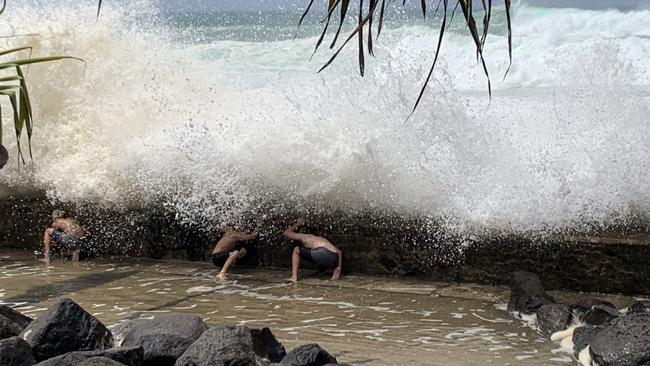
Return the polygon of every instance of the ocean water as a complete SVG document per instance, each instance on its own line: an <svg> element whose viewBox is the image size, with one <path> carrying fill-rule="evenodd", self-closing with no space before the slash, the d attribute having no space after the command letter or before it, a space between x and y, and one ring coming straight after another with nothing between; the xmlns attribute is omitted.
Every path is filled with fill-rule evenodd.
<svg viewBox="0 0 650 366"><path fill-rule="evenodd" d="M288 351L302 344L317 343L336 356L339 361L355 365L443 365L456 366L479 365L554 366L576 364L569 350L563 349L506 311L509 293L506 288L425 282L414 280L384 279L350 276L338 284L308 276L295 286L285 283L287 272L264 269L248 271L235 268L226 282L214 283L214 268L209 263L157 261L142 259L125 259L81 262L77 265L61 262L46 268L38 264L23 253L2 251L0 255L0 303L11 306L31 317L37 317L58 299L69 296L111 329L115 338L120 341L119 323L137 319L148 319L168 313L189 313L201 316L209 326L224 325L244 325L252 328L269 327ZM592 295L554 292L556 299L570 303ZM608 295L605 299L621 307L630 305L636 299Z"/></svg>
<svg viewBox="0 0 650 366"><path fill-rule="evenodd" d="M179 219L210 225L262 215L270 208L306 212L313 209L382 212L426 216L443 223L448 230L466 232L557 233L567 231L589 231L648 222L650 214L650 22L650 11L595 11L516 6L513 16L513 67L504 79L508 59L502 10L497 9L485 52L494 90L490 100L486 82L459 16L449 29L438 66L420 107L409 117L437 43L434 20L407 13L392 15L375 46L376 58L367 56L366 77L359 77L355 44L345 50L331 68L317 72L331 54L326 44L311 58L320 28L318 15L308 18L306 25L296 32L299 12L179 13L158 9L153 1L133 1L114 6L108 3L96 22L94 1L53 7L12 3L0 25L3 34L37 34L0 40L4 47L32 44L34 55L67 54L83 58L87 63L68 61L30 67L29 76L35 109L34 163L19 168L15 160L0 172L0 191L6 193L19 186L45 190L52 199L122 208L160 204L178 213ZM15 142L7 125L9 105L2 104L4 121L3 140L15 155Z"/></svg>

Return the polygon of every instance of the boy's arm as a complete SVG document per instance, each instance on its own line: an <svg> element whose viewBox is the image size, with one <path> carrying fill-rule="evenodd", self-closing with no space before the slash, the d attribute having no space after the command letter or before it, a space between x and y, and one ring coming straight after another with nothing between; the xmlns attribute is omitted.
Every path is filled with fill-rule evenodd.
<svg viewBox="0 0 650 366"><path fill-rule="evenodd" d="M256 239L259 233L256 230L251 233L247 233L241 232L243 233L238 233L238 239L241 240L251 240Z"/></svg>
<svg viewBox="0 0 650 366"><path fill-rule="evenodd" d="M297 222L290 226L283 232L283 236L293 240L299 240L297 235L299 235L294 231L305 222L304 221L301 217Z"/></svg>

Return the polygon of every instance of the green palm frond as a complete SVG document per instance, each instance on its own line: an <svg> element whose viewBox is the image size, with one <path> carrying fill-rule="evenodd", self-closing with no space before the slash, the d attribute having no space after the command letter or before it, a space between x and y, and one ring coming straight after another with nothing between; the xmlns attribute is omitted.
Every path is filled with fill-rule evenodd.
<svg viewBox="0 0 650 366"><path fill-rule="evenodd" d="M433 60L427 76L414 105L413 110L414 112L421 101L439 58L442 43L448 26L452 22L457 9L461 9L463 17L469 36L475 48L477 60L481 66L486 77L488 93L491 98L491 85L489 73L484 58L484 48L488 35L488 31L492 18L493 0L481 0L482 19L474 13L475 4L473 0L419 0L422 14L426 19L428 9L432 9L431 5L435 5L434 17L439 15L440 19L438 42L435 53L431 56ZM373 44L373 37L375 41L380 35L385 15L385 6L395 0L357 0L359 10L357 27L353 29L343 42L339 42L339 36L342 25L349 15L350 0L327 0L327 16L324 21L323 30L316 44L314 52L318 50L326 35L334 14L339 8L339 24L336 32L330 44L330 48L338 47L327 62L320 68L319 73L331 65L345 47L356 37L358 42L359 59L358 59L360 74L364 76L365 64L365 52L374 57ZM503 0L504 8L506 17L509 64L506 76L512 64L512 39L511 0ZM314 0L310 0L299 22L299 27L312 9ZM374 24L376 24L376 36L372 37ZM478 25L477 20L481 20L482 27ZM368 36L364 38L364 28ZM403 0L402 5L407 1Z"/></svg>
<svg viewBox="0 0 650 366"><path fill-rule="evenodd" d="M24 66L41 63L52 62L69 59L76 60L86 63L83 59L70 56L56 56L32 57L32 52L33 48L29 46L7 49L0 49L0 57L16 56L14 54L29 50L27 57L11 59L6 61L0 61L0 69L14 74L0 77L0 96L8 97L13 113L13 123L15 132L18 157L20 161L24 164L25 160L21 143L22 134L26 131L28 147L30 158L33 158L31 143L34 125L32 106L29 94L29 90L23 69ZM8 157L7 149L2 145L3 129L2 111L0 108L0 169L7 163ZM0 16L6 8L6 0L2 0L2 4L0 8Z"/></svg>

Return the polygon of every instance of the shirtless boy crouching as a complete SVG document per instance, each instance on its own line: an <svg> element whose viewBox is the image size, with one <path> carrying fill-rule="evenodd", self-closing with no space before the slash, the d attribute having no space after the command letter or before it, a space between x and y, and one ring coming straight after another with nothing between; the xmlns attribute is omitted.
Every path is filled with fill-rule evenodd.
<svg viewBox="0 0 650 366"><path fill-rule="evenodd" d="M247 249L239 242L255 239L258 235L257 230L251 233L237 230L229 226L223 226L221 230L223 234L221 238L214 247L211 257L212 261L216 267L220 267L222 269L214 276L220 280L225 280L227 273L231 266L243 258L248 254Z"/></svg>
<svg viewBox="0 0 650 366"><path fill-rule="evenodd" d="M289 239L299 241L301 245L294 248L292 255L292 274L290 281L294 283L298 281L298 274L301 259L307 260L325 270L332 270L333 274L331 280L335 281L340 279L342 266L342 252L328 240L326 238L310 234L303 234L294 232L298 227L304 224L304 219L299 218L296 223L285 230L283 235Z"/></svg>
<svg viewBox="0 0 650 366"><path fill-rule="evenodd" d="M81 250L88 248L87 232L74 217L67 216L65 212L61 210L54 210L52 213L52 222L51 226L45 230L43 241L44 251L44 258L40 260L48 264L50 263L50 251L53 246L68 251L72 256L73 262L78 262Z"/></svg>

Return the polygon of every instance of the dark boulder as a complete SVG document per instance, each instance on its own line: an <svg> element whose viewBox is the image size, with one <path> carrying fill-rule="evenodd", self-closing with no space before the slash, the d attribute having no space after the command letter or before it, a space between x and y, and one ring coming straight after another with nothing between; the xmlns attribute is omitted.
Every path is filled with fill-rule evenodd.
<svg viewBox="0 0 650 366"><path fill-rule="evenodd" d="M328 364L337 364L338 362L335 358L317 344L308 344L296 348L290 352L283 358L281 362L283 365L298 366L322 366Z"/></svg>
<svg viewBox="0 0 650 366"><path fill-rule="evenodd" d="M590 343L591 354L594 362L601 366L639 366L650 362L650 313L632 314L616 318L601 331L597 333Z"/></svg>
<svg viewBox="0 0 650 366"><path fill-rule="evenodd" d="M188 348L193 343L204 333L207 327L203 320L199 316L188 314L173 314L158 315L153 320L137 321L132 324L132 329L126 334L121 346L142 346L144 350L144 355L145 365L154 365L158 366L173 365L176 361Z"/></svg>
<svg viewBox="0 0 650 366"><path fill-rule="evenodd" d="M72 300L66 298L58 301L51 306L43 313L26 327L21 334L21 338L25 339L31 346L36 360L41 361L73 351L103 350L111 347L113 342L111 333L101 322L87 312Z"/></svg>
<svg viewBox="0 0 650 366"><path fill-rule="evenodd" d="M37 366L75 366L90 358L99 357L108 358L123 364L130 366L143 366L144 353L142 347L118 347L101 351L82 351L72 352L46 360L38 364Z"/></svg>
<svg viewBox="0 0 650 366"><path fill-rule="evenodd" d="M34 359L32 351L28 343L19 337L12 337L0 341L0 365L5 366L33 366L37 361Z"/></svg>
<svg viewBox="0 0 650 366"><path fill-rule="evenodd" d="M20 313L5 305L0 305L0 315L4 316L19 326L23 329L29 325L32 321L32 319Z"/></svg>
<svg viewBox="0 0 650 366"><path fill-rule="evenodd" d="M650 307L649 309L648 306L641 302L636 302L629 307L628 310L629 313L646 313L650 311Z"/></svg>
<svg viewBox="0 0 650 366"><path fill-rule="evenodd" d="M187 350L176 362L175 366L256 366L256 361L251 332L246 326L220 326L211 328L204 332L198 340L190 346Z"/></svg>
<svg viewBox="0 0 650 366"><path fill-rule="evenodd" d="M545 293L543 286L540 279L536 274L528 272L518 271L513 274L510 299L508 305L508 311L515 312L519 312L525 314L533 314L537 312L541 306L556 303L552 297Z"/></svg>
<svg viewBox="0 0 650 366"><path fill-rule="evenodd" d="M12 337L17 336L22 332L22 328L9 319L1 315L0 316L0 340Z"/></svg>
<svg viewBox="0 0 650 366"><path fill-rule="evenodd" d="M550 336L554 333L566 329L572 318L572 313L569 306L565 304L550 304L541 306L537 313L537 321L540 332L546 336Z"/></svg>
<svg viewBox="0 0 650 366"><path fill-rule="evenodd" d="M577 317L581 319L587 311L588 311L594 306L598 305L616 309L615 305L608 301L595 298L584 298L571 305L572 312L573 310Z"/></svg>
<svg viewBox="0 0 650 366"><path fill-rule="evenodd" d="M9 155L7 149L3 146L5 145L0 144L0 169L1 169L7 164L9 157Z"/></svg>
<svg viewBox="0 0 650 366"><path fill-rule="evenodd" d="M286 351L283 345L275 338L270 329L265 327L261 329L251 329L251 333L255 354L259 357L267 359L272 362L280 362L286 354Z"/></svg>
<svg viewBox="0 0 650 366"><path fill-rule="evenodd" d="M113 335L114 342L114 346L117 347L121 346L124 339L127 334L132 330L134 326L138 321L129 320L125 320L107 327Z"/></svg>
<svg viewBox="0 0 650 366"><path fill-rule="evenodd" d="M123 366L125 365L121 363L105 357L92 357L80 363L79 366Z"/></svg>
<svg viewBox="0 0 650 366"><path fill-rule="evenodd" d="M621 315L617 309L602 305L595 305L584 314L580 319L580 321L586 324L591 325L599 325L608 323Z"/></svg>
<svg viewBox="0 0 650 366"><path fill-rule="evenodd" d="M578 357L579 353L586 347L588 346L596 335L605 328L603 325L597 326L589 325L579 327L574 330L572 339L574 346L573 348L575 357Z"/></svg>

